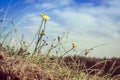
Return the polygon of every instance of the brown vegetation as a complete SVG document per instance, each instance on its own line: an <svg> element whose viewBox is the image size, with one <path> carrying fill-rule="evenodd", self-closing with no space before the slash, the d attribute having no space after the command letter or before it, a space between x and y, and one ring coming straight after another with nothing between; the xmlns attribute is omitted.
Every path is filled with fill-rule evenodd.
<svg viewBox="0 0 120 80"><path fill-rule="evenodd" d="M118 74L120 78L120 58L113 58L109 59L103 58L105 59L93 58L88 58L79 56L75 56L71 57L72 56L68 56L64 58L64 62L68 65L67 66L73 69L77 69L76 68L80 70L84 70L84 72L88 73L93 75L98 74L98 76L102 76L107 75L109 74L109 78L110 77L118 76ZM72 63L76 63L78 65L76 66L74 65L73 67Z"/></svg>
<svg viewBox="0 0 120 80"><path fill-rule="evenodd" d="M18 59L11 57L6 57L1 54L0 55L0 80L52 80L52 78L49 74L44 71L39 67L35 64L31 63L28 61L20 59L16 58Z"/></svg>
<svg viewBox="0 0 120 80"><path fill-rule="evenodd" d="M120 58L115 58L109 59L103 58L105 59L91 58L84 57L78 56L67 56L63 58L64 57L57 57L53 56L55 57L37 56L39 57L34 56L26 58L22 58L21 56L13 57L9 57L5 51L1 51L0 54L0 80L72 80L76 79L83 80L81 79L88 80L86 79L93 80L113 80L119 80L120 78Z"/></svg>

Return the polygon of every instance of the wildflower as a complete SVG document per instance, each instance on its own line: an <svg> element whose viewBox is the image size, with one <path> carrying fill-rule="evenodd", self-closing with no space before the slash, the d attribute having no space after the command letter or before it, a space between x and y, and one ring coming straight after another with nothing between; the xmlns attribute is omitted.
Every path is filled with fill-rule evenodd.
<svg viewBox="0 0 120 80"><path fill-rule="evenodd" d="M75 48L77 47L77 44L73 43L72 42L72 47Z"/></svg>
<svg viewBox="0 0 120 80"><path fill-rule="evenodd" d="M92 49L85 49L85 57L89 52L90 54L90 50Z"/></svg>
<svg viewBox="0 0 120 80"><path fill-rule="evenodd" d="M49 20L51 18L49 16L45 14L41 14L42 19L45 20Z"/></svg>
<svg viewBox="0 0 120 80"><path fill-rule="evenodd" d="M38 33L41 35L44 35L44 32L42 31Z"/></svg>

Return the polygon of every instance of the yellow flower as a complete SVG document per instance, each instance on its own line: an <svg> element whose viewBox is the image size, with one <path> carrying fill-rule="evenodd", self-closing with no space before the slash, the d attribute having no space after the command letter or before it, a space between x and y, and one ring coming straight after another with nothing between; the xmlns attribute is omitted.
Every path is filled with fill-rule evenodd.
<svg viewBox="0 0 120 80"><path fill-rule="evenodd" d="M90 54L90 49L85 49L85 57L89 52Z"/></svg>
<svg viewBox="0 0 120 80"><path fill-rule="evenodd" d="M51 18L49 16L45 14L41 14L42 19L45 20L49 20Z"/></svg>
<svg viewBox="0 0 120 80"><path fill-rule="evenodd" d="M72 47L75 48L77 47L77 44L76 43L72 43Z"/></svg>
<svg viewBox="0 0 120 80"><path fill-rule="evenodd" d="M43 31L38 33L41 35L44 35L44 32Z"/></svg>

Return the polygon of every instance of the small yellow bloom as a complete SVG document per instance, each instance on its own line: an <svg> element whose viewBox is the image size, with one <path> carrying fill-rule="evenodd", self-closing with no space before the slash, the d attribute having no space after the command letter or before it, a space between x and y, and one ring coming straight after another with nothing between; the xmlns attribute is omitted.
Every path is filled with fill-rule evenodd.
<svg viewBox="0 0 120 80"><path fill-rule="evenodd" d="M44 32L43 31L38 33L41 35L44 35Z"/></svg>
<svg viewBox="0 0 120 80"><path fill-rule="evenodd" d="M89 52L90 54L90 49L85 49L85 57Z"/></svg>
<svg viewBox="0 0 120 80"><path fill-rule="evenodd" d="M45 20L49 20L51 18L49 16L45 14L41 14L42 19Z"/></svg>
<svg viewBox="0 0 120 80"><path fill-rule="evenodd" d="M77 44L73 43L72 42L72 47L75 48L77 47Z"/></svg>

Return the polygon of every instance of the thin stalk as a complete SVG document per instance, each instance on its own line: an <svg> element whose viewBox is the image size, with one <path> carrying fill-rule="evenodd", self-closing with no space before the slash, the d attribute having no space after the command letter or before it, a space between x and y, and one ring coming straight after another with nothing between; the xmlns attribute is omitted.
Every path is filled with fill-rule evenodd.
<svg viewBox="0 0 120 80"><path fill-rule="evenodd" d="M11 30L5 35L0 38L2 38L6 37L14 31L16 27L13 22L12 20L13 29L12 27L12 30Z"/></svg>
<svg viewBox="0 0 120 80"><path fill-rule="evenodd" d="M34 51L36 54L37 48L38 50L38 45L42 37L42 35L39 35L40 30L41 31L44 20L42 18L42 20L41 24L37 33L38 37ZM37 36L35 36L35 38L31 41L33 42Z"/></svg>
<svg viewBox="0 0 120 80"><path fill-rule="evenodd" d="M11 4L12 0L10 0L10 1L7 8L5 12L5 14L3 18L3 25L5 20L5 19L7 15L9 8ZM5 28L1 29L0 36L1 37L3 33L3 29Z"/></svg>
<svg viewBox="0 0 120 80"><path fill-rule="evenodd" d="M20 42L21 47L23 48L23 46L18 34L16 30L15 32L16 34L18 39Z"/></svg>
<svg viewBox="0 0 120 80"><path fill-rule="evenodd" d="M63 56L67 54L69 52L74 49L73 47L67 51L63 54Z"/></svg>

